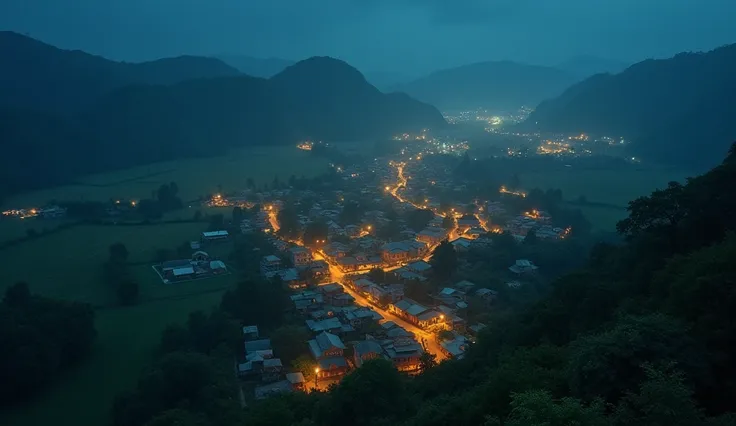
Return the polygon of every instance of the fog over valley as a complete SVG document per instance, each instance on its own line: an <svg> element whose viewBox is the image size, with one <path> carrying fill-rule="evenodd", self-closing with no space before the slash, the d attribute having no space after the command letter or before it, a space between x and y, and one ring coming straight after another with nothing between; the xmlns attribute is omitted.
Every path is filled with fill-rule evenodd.
<svg viewBox="0 0 736 426"><path fill-rule="evenodd" d="M0 1L0 324L0 425L159 426L455 426L736 426L736 326L736 238L736 120L736 2L725 0L372 0L273 1L112 0Z"/></svg>

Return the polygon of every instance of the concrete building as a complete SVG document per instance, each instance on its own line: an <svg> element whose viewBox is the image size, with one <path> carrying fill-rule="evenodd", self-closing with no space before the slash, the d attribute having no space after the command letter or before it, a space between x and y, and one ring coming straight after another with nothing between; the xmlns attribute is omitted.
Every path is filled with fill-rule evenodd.
<svg viewBox="0 0 736 426"><path fill-rule="evenodd" d="M296 268L309 266L310 262L312 261L312 257L310 251L304 247L297 246L289 249L290 257L293 264Z"/></svg>
<svg viewBox="0 0 736 426"><path fill-rule="evenodd" d="M260 271L263 276L270 278L274 276L281 269L282 265L281 259L274 255L269 255L263 257L260 264Z"/></svg>

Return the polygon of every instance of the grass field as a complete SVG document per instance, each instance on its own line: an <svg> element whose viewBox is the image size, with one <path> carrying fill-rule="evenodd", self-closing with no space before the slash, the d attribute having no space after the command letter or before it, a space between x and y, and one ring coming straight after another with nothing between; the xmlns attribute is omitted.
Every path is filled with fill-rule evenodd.
<svg viewBox="0 0 736 426"><path fill-rule="evenodd" d="M535 173L524 173L519 175L523 188L561 189L566 200L575 201L581 196L585 196L589 202L595 202L611 204L620 207L619 209L593 206L575 207L581 209L596 230L613 231L617 221L626 217L627 213L625 208L630 201L640 196L647 195L656 189L665 187L669 181L684 181L690 174L683 171L668 169L646 169L622 171L616 170L577 170L573 168L564 168L553 172Z"/></svg>
<svg viewBox="0 0 736 426"><path fill-rule="evenodd" d="M195 310L207 310L219 303L222 291L180 299L146 303L129 308L102 310L97 313L96 325L98 332L98 339L90 358L77 368L67 372L40 396L28 404L0 414L0 424L11 426L46 426L50 425L101 426L107 423L111 405L116 395L134 387L143 368L150 363L153 351L159 341L161 332L170 323L185 321L189 313ZM208 280L198 282L206 286Z"/></svg>
<svg viewBox="0 0 736 426"><path fill-rule="evenodd" d="M0 252L0 267L3 271L3 279L0 283L0 292L17 281L27 281L34 292L49 296L86 302L94 304L105 304L111 301L112 293L101 280L102 266L107 259L109 245L120 241L129 249L129 262L153 262L157 248L175 248L183 242L196 239L207 226L204 222L144 226L80 226L67 229L23 243ZM143 298L162 285L149 265L134 266L131 270L139 283Z"/></svg>
<svg viewBox="0 0 736 426"><path fill-rule="evenodd" d="M552 172L519 174L523 188L558 188L562 190L565 199L574 200L583 194L590 201L603 202L623 206L627 206L628 202L640 196L648 194L655 189L665 187L669 181L681 181L690 174L682 171L667 169L646 169L622 171L618 170L578 170L574 168L562 168Z"/></svg>
<svg viewBox="0 0 736 426"><path fill-rule="evenodd" d="M115 396L134 386L142 369L149 363L162 331L169 323L185 321L190 312L201 309L207 310L218 303L223 292L237 283L237 274L170 285L164 285L151 267L156 251L161 248L174 249L183 242L193 240L208 226L205 222L142 226L79 226L49 234L0 251L0 268L3 272L0 291L21 280L29 283L33 292L52 297L82 301L103 307L114 301L114 294L102 280L102 267L107 258L109 245L121 241L129 250L130 271L140 286L142 302L136 306L124 308L105 308L97 311L96 326L99 335L91 357L75 369L67 372L30 404L0 414L0 424L18 426L45 426L49 424L72 424L80 426L98 426L107 423L110 408ZM86 177L76 184L22 194L7 201L6 206L14 208L36 207L52 200L79 200L138 199L151 196L151 192L163 183L178 182L181 198L186 201L211 192L245 189L247 177L253 178L256 184L271 183L275 175L284 181L291 175L312 177L327 171L328 161L292 147L259 147L230 153L225 157L180 160L155 164ZM29 220L0 220L0 242L24 236L27 229L54 229L61 221ZM194 209L186 208L166 218L191 218ZM224 210L211 211L194 206L206 213L230 213Z"/></svg>
<svg viewBox="0 0 736 426"><path fill-rule="evenodd" d="M223 292L237 281L237 274L170 285L163 284L150 265L158 248L174 248L183 242L196 238L206 227L206 223L183 223L146 226L80 226L38 238L0 252L0 267L4 272L1 288L21 280L28 281L34 293L103 305L114 301L113 294L101 279L102 264L107 259L109 245L118 241L124 243L130 252L131 273L140 286L142 303L134 307L101 309L97 311L96 325L98 338L91 357L77 368L66 373L39 397L27 405L6 413L0 413L0 424L19 426L39 426L54 423L94 426L104 424L114 397L134 385L140 372L150 361L163 329L170 323L185 321L190 312L200 309L206 310L218 303Z"/></svg>
<svg viewBox="0 0 736 426"><path fill-rule="evenodd" d="M221 185L223 191L245 189L247 177L251 177L258 185L266 183L270 185L275 175L285 182L291 175L311 177L326 172L329 166L328 160L291 147L256 147L230 152L227 156L198 159L184 159L153 164L101 174L88 176L80 180L79 184L70 185L30 192L13 197L5 203L8 207L17 208L35 207L53 200L93 200L102 201L110 199L139 199L151 196L151 192L164 183L176 182L180 189L180 195L183 200L190 200L209 193L218 192Z"/></svg>

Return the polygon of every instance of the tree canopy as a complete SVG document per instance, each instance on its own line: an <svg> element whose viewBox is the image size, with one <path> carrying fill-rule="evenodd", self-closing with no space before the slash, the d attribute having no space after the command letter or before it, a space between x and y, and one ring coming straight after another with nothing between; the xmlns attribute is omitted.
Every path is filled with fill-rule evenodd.
<svg viewBox="0 0 736 426"><path fill-rule="evenodd" d="M51 299L31 294L27 283L17 283L6 290L5 296L0 306L0 379L0 407L22 401L35 394L50 383L62 372L82 360L90 353L96 334L94 323L94 312L91 306L84 304Z"/></svg>

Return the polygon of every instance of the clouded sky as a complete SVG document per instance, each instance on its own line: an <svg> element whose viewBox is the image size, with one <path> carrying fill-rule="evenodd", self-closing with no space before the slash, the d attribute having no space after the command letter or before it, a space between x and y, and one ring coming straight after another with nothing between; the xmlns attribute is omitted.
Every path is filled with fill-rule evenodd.
<svg viewBox="0 0 736 426"><path fill-rule="evenodd" d="M0 29L21 32L63 48L79 49L119 60L137 61L184 54L238 54L295 59L316 55L337 56L365 71L396 71L413 73L485 60L512 60L552 65L577 55L589 54L611 59L634 61L649 57L661 57L687 50L705 50L736 41L736 0L0 0Z"/></svg>

